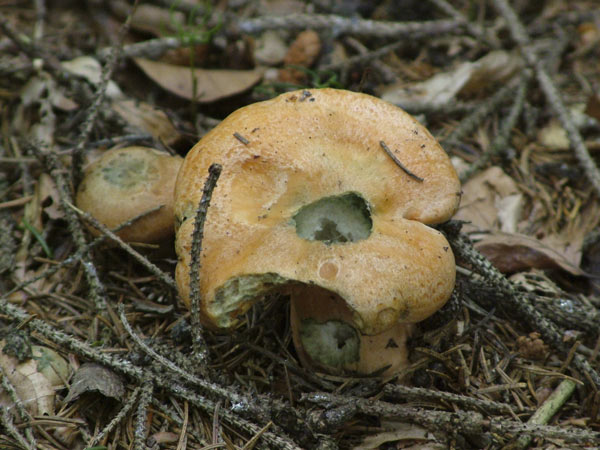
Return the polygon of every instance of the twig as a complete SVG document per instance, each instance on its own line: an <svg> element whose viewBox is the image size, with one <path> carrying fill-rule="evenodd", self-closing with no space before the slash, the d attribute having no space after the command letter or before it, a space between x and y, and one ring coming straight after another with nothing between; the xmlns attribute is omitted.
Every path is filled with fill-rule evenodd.
<svg viewBox="0 0 600 450"><path fill-rule="evenodd" d="M122 374L132 378L140 384L146 382L149 375L155 384L177 396L186 399L203 411L209 414L213 414L215 406L214 402L202 396L183 386L173 378L151 373L127 361L122 360L113 355L101 351L54 328L44 321L32 317L20 308L9 303L5 297L0 297L0 313L5 314L13 320L25 323L30 328L56 344L70 349L82 358L86 358L103 365L109 367ZM258 426L242 418L239 413L243 412L249 414L255 419L261 418L263 414L267 415L269 411L259 406L256 398L250 401L243 400L232 404L230 410L223 410L220 415L227 423L255 436L260 430ZM262 435L266 446L288 450L300 448L288 438L268 431ZM236 393L230 392L225 397L230 398ZM197 386L202 387L205 383Z"/></svg>
<svg viewBox="0 0 600 450"><path fill-rule="evenodd" d="M26 448L28 449L32 449L36 448L36 442L29 424L33 419L23 404L22 400L18 395L14 387L8 378L4 370L0 368L1 385L3 391L9 396L10 400L14 406L19 417L23 422L26 427L25 431L28 441L20 434L14 425L9 407L2 407L1 423L6 427L10 434Z"/></svg>
<svg viewBox="0 0 600 450"><path fill-rule="evenodd" d="M564 379L549 397L544 402L540 407L530 418L527 422L529 424L534 424L543 425L547 424L550 420L574 392L576 385L576 383L569 379ZM516 450L521 450L528 447L532 439L531 435L524 435L519 437L513 445L508 445L505 450L513 449Z"/></svg>
<svg viewBox="0 0 600 450"><path fill-rule="evenodd" d="M18 284L6 293L4 294L7 298L12 294L23 289L39 280L49 278L63 268L69 265L80 261L85 256L87 256L92 249L104 241L109 235L103 234L95 239L91 242L78 249L74 254L57 264L51 266L40 274ZM159 207L147 211L118 226L112 231L116 233L122 229L130 226L138 220L155 211L161 208Z"/></svg>
<svg viewBox="0 0 600 450"><path fill-rule="evenodd" d="M568 350L565 346L562 338L562 334L553 322L546 317L533 306L527 296L517 291L511 283L480 253L473 247L466 235L451 229L451 223L440 227L446 231L446 235L456 255L473 266L475 270L483 276L487 283L492 285L496 289L504 294L501 298L505 302L504 306L511 310L513 314L519 314L520 318L528 322L529 326L539 331L546 342L562 353L567 354ZM574 354L573 361L577 369L585 373L596 386L600 389L600 375L581 354Z"/></svg>
<svg viewBox="0 0 600 450"><path fill-rule="evenodd" d="M135 416L134 439L134 450L142 450L147 449L146 441L148 430L147 422L148 420L148 408L151 402L154 385L151 380L147 380L142 384L140 396Z"/></svg>
<svg viewBox="0 0 600 450"><path fill-rule="evenodd" d="M425 180L412 172L407 168L402 163L391 150L384 141L380 141L380 145L384 150L389 157L408 175L412 178L419 182L423 182Z"/></svg>
<svg viewBox="0 0 600 450"><path fill-rule="evenodd" d="M453 403L463 406L492 413L505 413L516 412L518 409L510 405L490 400L485 400L463 395L429 389L405 386L398 384L389 384L384 387L383 391L385 396L389 396L395 399L404 398L418 400L435 400Z"/></svg>
<svg viewBox="0 0 600 450"><path fill-rule="evenodd" d="M185 371L177 366L171 361L160 355L151 348L134 332L125 315L123 305L119 303L118 310L120 319L123 326L128 334L141 349L158 363L173 373L179 375L182 379L191 383L196 387L202 389L208 393L219 396L233 403L247 402L247 399L233 392L231 392L215 384L199 378Z"/></svg>
<svg viewBox="0 0 600 450"><path fill-rule="evenodd" d="M60 161L56 154L51 151L46 153L32 144L32 149L48 168L60 195L60 203L66 217L68 228L79 250L81 250L86 247L86 241L82 227L74 211L70 206L72 203L72 197L68 182L65 177L65 168ZM95 267L88 254L80 252L81 256L80 258L89 287L90 295L95 304L96 309L100 311L106 309L106 301L104 287L99 278Z"/></svg>
<svg viewBox="0 0 600 450"><path fill-rule="evenodd" d="M504 86L491 97L478 106L475 110L461 121L461 123L442 141L446 145L456 145L463 137L472 133L487 116L514 95L514 89L519 81L519 77L515 76Z"/></svg>
<svg viewBox="0 0 600 450"><path fill-rule="evenodd" d="M284 16L278 16L272 15L243 20L234 25L243 33L249 33L253 34L275 29L294 30L312 29L317 31L324 30L331 32L335 35L348 34L356 37L362 36L394 39L392 38L408 37L413 38L458 32L462 29L463 24L455 20L444 20L420 22L388 22L362 19L354 17L348 18L337 15L303 14L291 14Z"/></svg>
<svg viewBox="0 0 600 450"><path fill-rule="evenodd" d="M366 399L358 397L337 395L325 393L318 393L314 394L304 394L300 400L323 406L330 410L335 407L345 406L354 410L354 412L382 417L393 417L397 420L406 421L419 424L434 430L443 430L448 433L453 434L459 431L468 435L481 435L486 432L498 433L503 435L507 433L516 434L526 434L538 437L563 439L568 442L596 442L600 437L600 432L579 429L572 427L547 426L534 424L524 424L513 420L499 419L486 419L480 413L459 411L455 412L438 411L393 404L387 402Z"/></svg>
<svg viewBox="0 0 600 450"><path fill-rule="evenodd" d="M15 45L32 60L39 59L43 60L45 67L47 68L55 74L60 74L65 72L56 56L53 55L34 45L28 40L19 35L17 31L13 29L4 15L0 15L0 31L10 38Z"/></svg>
<svg viewBox="0 0 600 450"><path fill-rule="evenodd" d="M543 60L539 58L531 46L531 41L523 25L513 9L506 0L493 0L494 5L498 11L504 18L512 36L519 46L527 62L535 71L537 79L551 107L557 115L562 126L566 131L576 157L597 194L600 195L600 172L595 162L591 157L577 128L573 122L557 88L545 69Z"/></svg>
<svg viewBox="0 0 600 450"><path fill-rule="evenodd" d="M10 413L8 408L2 406L0 413L0 423L4 429L6 429L7 433L14 438L23 449L30 450L34 450L37 444L28 442L21 434L16 426L14 425L13 418Z"/></svg>
<svg viewBox="0 0 600 450"><path fill-rule="evenodd" d="M234 132L233 135L236 139L242 143L242 144L247 145L251 142L250 141L239 133L240 132Z"/></svg>
<svg viewBox="0 0 600 450"><path fill-rule="evenodd" d="M468 169L461 177L461 182L464 182L481 169L496 155L506 150L512 130L516 123L523 109L527 90L527 86L530 76L527 75L521 78L517 91L516 96L508 116L503 122L499 131L489 147L488 151L484 152Z"/></svg>
<svg viewBox="0 0 600 450"><path fill-rule="evenodd" d="M134 249L130 245L126 243L118 236L88 213L79 209L73 205L69 203L68 206L93 226L119 245L124 250L128 253L149 271L155 275L166 285L175 290L177 289L176 284L172 277L163 271Z"/></svg>
<svg viewBox="0 0 600 450"><path fill-rule="evenodd" d="M387 84L397 81L397 76L393 70L387 65L378 59L407 44L406 40L402 39L393 43L378 48L372 51L370 50L358 40L351 36L344 38L344 43L348 45L358 52L358 55L349 58L337 64L326 65L319 67L319 70L325 71L340 70L345 71L356 65L368 63L372 61L372 65L382 76L383 82Z"/></svg>
<svg viewBox="0 0 600 450"><path fill-rule="evenodd" d="M72 153L71 168L71 179L73 186L77 186L81 180L81 175L83 163L84 149L91 133L102 104L105 98L108 85L119 59L119 53L129 28L131 21L140 0L135 0L127 17L125 22L119 31L119 35L115 46L114 46L106 63L102 69L100 81L97 86L93 101L87 110L87 114L80 131L76 146Z"/></svg>
<svg viewBox="0 0 600 450"><path fill-rule="evenodd" d="M95 447L102 442L105 436L106 436L122 421L132 408L138 398L141 387L137 386L134 390L128 397L122 407L112 420L104 427L101 431L91 438L87 445L87 448L91 448Z"/></svg>
<svg viewBox="0 0 600 450"><path fill-rule="evenodd" d="M501 48L501 43L496 36L486 32L485 28L481 26L476 26L465 18L464 15L445 0L428 0L438 7L442 11L452 17L460 23L463 23L468 32L479 39L486 44L495 49Z"/></svg>
<svg viewBox="0 0 600 450"><path fill-rule="evenodd" d="M207 352L202 333L202 326L200 322L200 272L201 264L200 259L204 229L204 225L212 194L222 170L222 166L218 164L213 164L209 167L208 176L204 185L201 199L196 212L192 237L190 272L190 288L191 318L193 338L193 356L198 359L200 367L205 363Z"/></svg>

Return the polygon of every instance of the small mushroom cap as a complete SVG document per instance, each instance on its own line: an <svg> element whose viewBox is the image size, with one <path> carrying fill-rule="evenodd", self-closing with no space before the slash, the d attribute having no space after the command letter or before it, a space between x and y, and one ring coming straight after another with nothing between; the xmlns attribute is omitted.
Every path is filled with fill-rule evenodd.
<svg viewBox="0 0 600 450"><path fill-rule="evenodd" d="M460 183L447 155L430 133L411 116L393 105L371 96L341 90L323 89L287 93L271 100L250 105L233 113L203 138L188 154L178 176L175 196L177 269L176 275L180 296L189 305L190 253L195 214L210 165L218 162L223 168L208 210L202 246L200 288L202 321L214 327L232 327L238 322L238 317L266 292L295 284L317 285L335 293L344 299L352 312L354 325L364 334L378 334L399 322L410 323L423 320L442 306L451 294L455 279L455 263L449 244L441 233L427 226L448 220L459 206ZM365 235L342 243L327 242L299 236L297 229L298 213L306 206L325 198L361 199L368 216ZM381 147L382 140L407 169L424 180L420 182L399 167ZM326 199L321 210L335 212Z"/></svg>
<svg viewBox="0 0 600 450"><path fill-rule="evenodd" d="M145 212L162 205L161 209L141 218L117 233L125 241L156 243L171 236L174 228L173 197L175 180L183 159L151 148L136 146L106 151L100 158L85 169L84 176L76 195L76 206L89 213L99 221L111 229L140 215ZM99 233L92 229L93 234Z"/></svg>

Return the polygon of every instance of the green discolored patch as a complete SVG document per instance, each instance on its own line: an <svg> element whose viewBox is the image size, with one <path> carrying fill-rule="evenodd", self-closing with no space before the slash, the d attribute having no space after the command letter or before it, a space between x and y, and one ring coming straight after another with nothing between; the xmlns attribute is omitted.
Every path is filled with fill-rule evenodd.
<svg viewBox="0 0 600 450"><path fill-rule="evenodd" d="M344 322L335 320L319 323L312 319L302 320L300 332L300 338L304 349L313 361L317 362L325 366L336 368L341 368L349 364L356 363L359 359L360 338L358 332L351 326Z"/></svg>
<svg viewBox="0 0 600 450"><path fill-rule="evenodd" d="M303 239L323 241L327 244L353 242L368 238L372 229L372 221L369 206L363 197L356 193L351 192L338 196L326 197L304 206L294 215L292 219L296 227L296 234Z"/></svg>
<svg viewBox="0 0 600 450"><path fill-rule="evenodd" d="M265 273L263 274L253 274L232 278L228 280L215 292L215 296L213 301L209 306L210 313L218 318L217 324L219 327L226 328L235 324L237 315L246 311L258 300L263 296L275 290L274 289L290 282L291 281L274 273Z"/></svg>
<svg viewBox="0 0 600 450"><path fill-rule="evenodd" d="M125 190L132 189L137 185L143 183L150 183L158 178L159 175L157 167L153 164L148 164L147 160L140 158L123 156L111 160L106 166L101 168L101 174L105 181L118 187Z"/></svg>

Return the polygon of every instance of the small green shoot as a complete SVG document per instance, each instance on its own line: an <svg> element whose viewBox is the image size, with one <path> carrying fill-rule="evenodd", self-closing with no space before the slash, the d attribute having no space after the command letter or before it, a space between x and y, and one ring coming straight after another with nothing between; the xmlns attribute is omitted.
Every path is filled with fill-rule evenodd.
<svg viewBox="0 0 600 450"><path fill-rule="evenodd" d="M52 252L41 233L32 225L29 222L24 216L21 222L20 228L29 231L35 238L40 244L44 252L48 258L52 258L53 256Z"/></svg>

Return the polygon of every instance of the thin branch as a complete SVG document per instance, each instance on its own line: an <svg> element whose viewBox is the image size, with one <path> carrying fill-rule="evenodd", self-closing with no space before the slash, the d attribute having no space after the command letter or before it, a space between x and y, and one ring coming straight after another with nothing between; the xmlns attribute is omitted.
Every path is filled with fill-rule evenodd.
<svg viewBox="0 0 600 450"><path fill-rule="evenodd" d="M518 409L508 404L496 402L497 401L479 399L475 397L468 396L430 389L406 386L399 384L388 384L383 389L384 395L396 399L401 399L403 398L422 401L425 400L432 400L443 401L457 404L462 406L484 411L491 413L509 413L518 411Z"/></svg>
<svg viewBox="0 0 600 450"><path fill-rule="evenodd" d="M495 156L505 151L509 143L511 133L523 109L527 92L527 86L530 76L526 75L520 81L514 101L508 116L502 123L501 127L497 135L492 142L487 151L482 154L468 169L460 178L463 183L480 170Z"/></svg>
<svg viewBox="0 0 600 450"><path fill-rule="evenodd" d="M147 448L146 441L148 430L147 422L148 420L148 408L151 402L154 389L154 383L150 380L146 380L142 385L135 416L134 437L134 450L143 450Z"/></svg>
<svg viewBox="0 0 600 450"><path fill-rule="evenodd" d="M514 313L518 314L520 318L526 321L532 329L539 331L546 342L562 353L567 354L569 350L565 346L562 333L553 322L537 310L526 295L516 290L512 283L507 279L493 266L489 260L474 248L467 236L462 233L451 230L451 222L439 228L445 231L448 239L457 257L472 265L475 271L479 272L489 284L499 291L503 293L504 306L508 308ZM584 372L595 385L600 389L600 375L581 354L574 354L573 361L578 370Z"/></svg>
<svg viewBox="0 0 600 450"><path fill-rule="evenodd" d="M81 180L84 152L85 147L87 143L99 113L100 107L104 101L108 84L116 67L119 60L119 56L132 19L139 2L139 0L135 0L131 8L131 12L127 16L125 22L121 27L117 41L111 52L109 57L102 69L100 81L97 86L92 104L88 107L86 116L81 128L76 147L72 153L71 168L71 180L74 187L78 185Z"/></svg>
<svg viewBox="0 0 600 450"><path fill-rule="evenodd" d="M409 176L419 182L423 182L424 180L423 178L418 176L412 172L406 167L402 163L391 150L384 141L380 141L380 145L386 153L394 162L397 165Z"/></svg>
<svg viewBox="0 0 600 450"><path fill-rule="evenodd" d="M209 173L204 185L201 199L196 212L192 237L190 273L190 288L191 318L193 338L193 351L194 357L198 357L201 367L204 363L206 358L207 352L202 333L202 326L200 322L200 304L201 300L200 287L200 272L201 264L200 259L204 230L204 226L213 191L215 187L222 170L222 166L218 164L212 164L209 168Z"/></svg>
<svg viewBox="0 0 600 450"><path fill-rule="evenodd" d="M570 114L566 107L556 86L547 72L542 59L538 57L531 45L531 40L518 16L506 0L493 0L493 4L505 20L512 36L519 46L521 51L527 62L535 71L540 86L552 108L557 115L562 126L566 131L575 155L585 174L593 186L597 194L600 195L600 172L597 165L590 155L588 150L578 129L573 122Z"/></svg>
<svg viewBox="0 0 600 450"><path fill-rule="evenodd" d="M70 203L68 206L93 226L119 245L124 250L128 253L149 271L155 275L166 285L177 291L177 287L175 282L171 276L163 271L134 249L128 244L124 242L121 238L100 222L88 213L79 209Z"/></svg>
<svg viewBox="0 0 600 450"><path fill-rule="evenodd" d="M332 32L337 35L348 34L355 37L364 36L374 38L395 38L408 37L413 38L459 32L463 29L463 24L455 20L443 20L419 22L390 22L362 19L356 17L348 18L337 15L303 14L291 14L284 16L278 16L272 15L243 20L234 25L243 33L253 34L275 29L290 30L299 30L312 29L318 31L322 30Z"/></svg>
<svg viewBox="0 0 600 450"><path fill-rule="evenodd" d="M90 440L87 445L87 448L91 448L95 447L100 444L105 437L120 423L125 417L133 407L138 398L141 389L138 385L129 395L122 407L112 420L99 432L94 436Z"/></svg>
<svg viewBox="0 0 600 450"><path fill-rule="evenodd" d="M71 190L68 182L65 176L65 168L58 157L54 152L44 152L41 148L31 145L32 149L48 168L60 195L60 203L66 217L68 229L74 240L79 250L81 250L86 247L86 239L81 225L74 210L71 208L72 200ZM90 296L94 302L97 310L104 310L106 307L106 300L104 287L100 280L95 267L88 254L81 252L81 261L89 288Z"/></svg>
<svg viewBox="0 0 600 450"><path fill-rule="evenodd" d="M463 119L460 123L442 142L446 145L456 145L463 137L472 133L487 116L514 95L514 91L519 81L520 76L515 76L504 86L491 97L483 102L470 114Z"/></svg>

